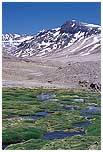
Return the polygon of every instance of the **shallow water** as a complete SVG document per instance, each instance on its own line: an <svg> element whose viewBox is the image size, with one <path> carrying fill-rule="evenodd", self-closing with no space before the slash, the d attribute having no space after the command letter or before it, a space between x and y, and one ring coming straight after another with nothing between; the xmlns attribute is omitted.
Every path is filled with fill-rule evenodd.
<svg viewBox="0 0 103 152"><path fill-rule="evenodd" d="M67 105L65 105L64 108L66 110L79 110L81 108L79 106Z"/></svg>
<svg viewBox="0 0 103 152"><path fill-rule="evenodd" d="M77 135L84 135L85 133L85 131L81 131L75 132L77 131L71 132L57 131L53 131L55 132L50 132L46 133L43 137L43 139L49 140L58 139L62 139L66 137L69 137Z"/></svg>
<svg viewBox="0 0 103 152"><path fill-rule="evenodd" d="M79 122L71 124L75 127L86 127L93 124L91 122L87 120L88 121Z"/></svg>
<svg viewBox="0 0 103 152"><path fill-rule="evenodd" d="M98 114L102 113L101 112L101 108L96 106L90 106L86 107L86 108L81 110L80 112L83 113Z"/></svg>
<svg viewBox="0 0 103 152"><path fill-rule="evenodd" d="M27 120L36 120L42 117L44 117L48 115L49 113L44 111L42 112L38 112L34 115L23 116L20 118Z"/></svg>
<svg viewBox="0 0 103 152"><path fill-rule="evenodd" d="M42 93L39 95L37 95L37 99L39 100L43 100L41 101L46 100L52 99L56 97L56 95L52 93Z"/></svg>

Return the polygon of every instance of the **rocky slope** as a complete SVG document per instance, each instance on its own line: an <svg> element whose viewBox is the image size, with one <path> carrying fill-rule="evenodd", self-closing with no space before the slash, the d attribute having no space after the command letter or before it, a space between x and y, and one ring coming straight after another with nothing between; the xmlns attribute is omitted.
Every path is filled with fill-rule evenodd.
<svg viewBox="0 0 103 152"><path fill-rule="evenodd" d="M11 34L7 35L3 35L3 48L7 47L7 52L12 55L15 56L19 57L38 56L43 57L48 56L55 55L56 52L59 52L66 55L66 57L67 57L74 54L82 56L94 53L100 52L100 36L101 30L100 26L91 24L84 23L73 20L72 21L68 21L60 27L58 28L46 30L43 30L39 32L35 35L34 36L30 36L26 35L22 36L16 34L12 35ZM65 49L66 49L66 53L65 53Z"/></svg>

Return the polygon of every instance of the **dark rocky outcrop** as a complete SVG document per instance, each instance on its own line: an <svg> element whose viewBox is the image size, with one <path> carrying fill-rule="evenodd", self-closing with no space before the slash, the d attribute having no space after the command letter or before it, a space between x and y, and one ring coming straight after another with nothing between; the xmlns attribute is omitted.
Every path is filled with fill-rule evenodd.
<svg viewBox="0 0 103 152"><path fill-rule="evenodd" d="M79 81L79 85L82 87L85 87L93 91L98 91L96 92L101 91L101 84L99 83L91 83L84 80L85 81Z"/></svg>

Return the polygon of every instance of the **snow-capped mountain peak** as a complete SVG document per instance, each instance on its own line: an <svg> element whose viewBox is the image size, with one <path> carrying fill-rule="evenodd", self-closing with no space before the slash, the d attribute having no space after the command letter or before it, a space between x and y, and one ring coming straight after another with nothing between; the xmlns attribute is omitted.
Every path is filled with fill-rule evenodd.
<svg viewBox="0 0 103 152"><path fill-rule="evenodd" d="M34 36L25 35L25 36L15 34L13 35L3 35L3 48L5 48L5 41L9 43L9 45L7 45L7 49L8 48L10 44L10 49L7 50L9 54L19 57L34 56L41 56L41 57L45 56L49 56L59 51L62 55L63 54L65 49L66 49L66 56L69 56L73 54L86 55L90 54L94 52L97 52L97 50L100 50L100 39L101 29L99 25L89 24L81 22L74 20L70 20L72 21L67 21L60 27L55 28L53 29L43 30L39 32Z"/></svg>

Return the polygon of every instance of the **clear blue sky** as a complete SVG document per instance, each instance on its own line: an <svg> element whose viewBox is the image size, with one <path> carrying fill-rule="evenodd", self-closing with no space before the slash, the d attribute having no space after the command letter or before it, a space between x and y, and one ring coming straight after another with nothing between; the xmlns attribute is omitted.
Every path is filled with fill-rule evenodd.
<svg viewBox="0 0 103 152"><path fill-rule="evenodd" d="M32 34L37 33L39 30L44 29L48 29L57 27L62 25L65 21L70 20L76 20L84 22L98 24L100 25L101 21L100 19L101 9L101 4L97 2L66 2L68 3L60 2L20 2L3 2L2 5L2 23L3 33L16 33L25 34L23 33Z"/></svg>

